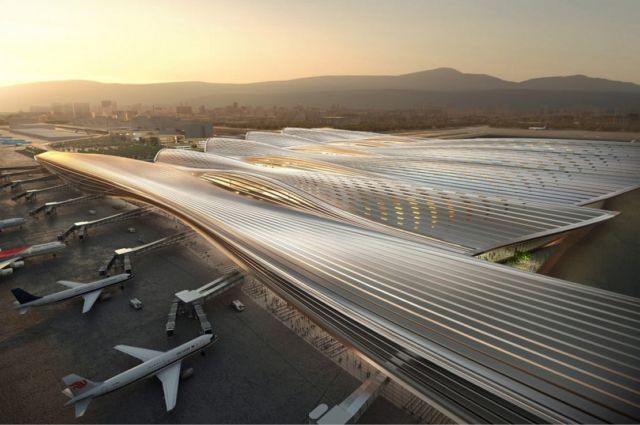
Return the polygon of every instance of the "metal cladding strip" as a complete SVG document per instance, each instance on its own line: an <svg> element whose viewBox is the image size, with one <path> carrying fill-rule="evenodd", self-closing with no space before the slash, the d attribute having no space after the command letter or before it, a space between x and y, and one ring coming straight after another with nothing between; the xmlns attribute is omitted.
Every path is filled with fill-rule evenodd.
<svg viewBox="0 0 640 425"><path fill-rule="evenodd" d="M295 146L312 145L318 142L293 135L283 134L279 132L255 131L250 131L245 134L245 139L248 140L262 143L277 147L284 148Z"/></svg>
<svg viewBox="0 0 640 425"><path fill-rule="evenodd" d="M507 158L500 160L492 160L482 163L475 160L431 159L427 155L419 153L409 157L385 156L385 149L373 149L366 151L376 156L351 155L346 151L339 152L327 147L324 155L316 151L323 146L317 146L306 152L283 149L256 142L233 143L223 140L210 139L204 151L268 166L291 166L297 162L300 169L310 169L315 161L316 169L320 169L319 163L325 164L325 171L340 172L346 175L349 168L356 174L356 170L370 174L443 189L517 199L575 205L586 205L640 187L640 167L626 166L611 174L609 170L586 163L579 166L562 167L558 164L554 170L547 165L539 167L520 166L526 158L517 163ZM535 152L531 156L530 163L540 162ZM638 148L619 147L633 152ZM331 170L329 163L341 169ZM570 161L578 161L572 155ZM411 145L412 141L408 140L405 145Z"/></svg>
<svg viewBox="0 0 640 425"><path fill-rule="evenodd" d="M400 229L367 219L343 209L336 207L330 203L308 193L265 176L259 176L243 172L223 171L225 172L206 172L199 177L203 180L211 182L219 187L239 194L274 203L278 205L297 209L309 213L334 219L367 229L371 229L398 237L415 240L447 251L470 254L471 249L448 242L427 237L415 233L405 232Z"/></svg>
<svg viewBox="0 0 640 425"><path fill-rule="evenodd" d="M309 213L326 217L367 229L371 229L398 237L410 239L452 252L464 253L470 255L472 251L470 248L412 232L404 232L398 228L386 225L382 222L373 221L336 206L304 191L265 176L259 176L242 172L212 172L201 175L201 179L213 183L222 188L236 193L271 202L279 205L297 209Z"/></svg>
<svg viewBox="0 0 640 425"><path fill-rule="evenodd" d="M219 155L231 157L238 157L258 155L281 155L289 151L279 147L270 145L265 143L257 142L250 140L241 140L221 138L211 138L206 141L204 150L207 152L213 152Z"/></svg>
<svg viewBox="0 0 640 425"><path fill-rule="evenodd" d="M353 157L363 157L372 156L372 154L366 152L361 150L356 150L352 148L342 146L330 145L325 144L321 145L315 144L317 145L294 146L287 149L291 151L305 153L327 155L325 154L336 155L345 155Z"/></svg>
<svg viewBox="0 0 640 425"><path fill-rule="evenodd" d="M253 188L250 193L243 189L250 174L255 179L263 179L264 193L270 194L271 201L277 202L278 185L283 194L298 190L299 197L306 197L310 200L320 200L341 210L383 225L459 246L458 252L479 253L495 248L564 232L611 218L613 213L596 209L514 200L508 200L417 186L391 179L379 177L357 176L260 167L210 154L170 149L159 152L155 161L196 169L216 169L223 179L217 184L230 190L260 197L259 189ZM235 178L224 173L234 165L247 176ZM208 181L216 182L215 173L207 173ZM287 203L293 208L297 204Z"/></svg>
<svg viewBox="0 0 640 425"><path fill-rule="evenodd" d="M598 175L597 179L614 183L622 188L635 185L640 177L640 150L637 145L626 143L574 141L558 141L515 139L500 140L473 139L461 141L442 140L397 144L386 146L360 147L361 150L383 156L395 157L395 161L404 161L413 159L491 165L563 172L569 174L571 178L580 180L580 174L585 174L584 178L593 179L592 174Z"/></svg>
<svg viewBox="0 0 640 425"><path fill-rule="evenodd" d="M345 167L349 167L433 187L484 194L501 197L565 204L584 205L620 192L632 190L640 186L640 177L631 176L621 179L616 176L585 174L545 170L531 170L512 167L454 162L429 161L420 159L400 161L392 158L361 158L357 159L338 157L330 157L326 161Z"/></svg>
<svg viewBox="0 0 640 425"><path fill-rule="evenodd" d="M379 134L379 135L363 139L347 139L339 141L333 141L328 143L329 145L350 146L366 149L370 148L399 147L404 145L417 146L423 146L426 142L424 139L407 137L406 136L386 135Z"/></svg>
<svg viewBox="0 0 640 425"><path fill-rule="evenodd" d="M328 128L313 128L312 131L320 132L334 136L338 136L345 139L359 139L366 138L384 136L380 133L369 132L363 131L357 131L340 129Z"/></svg>
<svg viewBox="0 0 640 425"><path fill-rule="evenodd" d="M610 156L622 159L626 158L630 159L637 158L640 154L640 145L626 142L613 142L577 140L543 139L510 138L496 139L484 139L480 138L468 139L435 139L421 140L402 138L395 136L391 136L360 140L352 140L333 142L331 144L346 146L358 146L363 150L376 149L382 149L392 151L406 149L449 149L453 150L460 149L490 149L520 152L580 153L601 156Z"/></svg>
<svg viewBox="0 0 640 425"><path fill-rule="evenodd" d="M523 241L559 233L608 219L616 215L606 211L541 203L493 198L420 187L388 179L335 175L316 173L281 175L276 177L279 181L303 190L345 210L377 222L418 234L467 247L477 253Z"/></svg>
<svg viewBox="0 0 640 425"><path fill-rule="evenodd" d="M461 139L438 139L428 138L420 141L419 144L426 146L469 147L502 147L532 149L551 151L565 151L586 150L598 153L606 154L612 148L622 148L629 149L629 153L633 152L632 149L636 149L635 155L640 154L639 149L640 145L635 143L591 140L569 139L537 138L483 138Z"/></svg>
<svg viewBox="0 0 640 425"><path fill-rule="evenodd" d="M618 156L611 156L587 154L579 152L514 151L505 149L479 148L449 149L404 147L393 149L367 149L368 152L402 158L414 158L419 157L426 160L450 161L529 168L534 169L560 171L590 174L605 174L613 176L637 175L637 170L640 165L640 158L622 158Z"/></svg>
<svg viewBox="0 0 640 425"><path fill-rule="evenodd" d="M379 366L429 400L471 422L546 420L568 422L636 422L640 420L640 300L633 298L538 275L447 252L423 244L239 196L216 187L169 165L144 163L118 157L50 152L37 156L40 162L74 180L88 175L126 195L158 205L182 219L227 250L239 262L261 273L289 299L301 304L322 323L334 320L328 328L355 346ZM342 318L340 330L336 321Z"/></svg>
<svg viewBox="0 0 640 425"><path fill-rule="evenodd" d="M288 127L282 130L282 134L292 135L309 139L320 143L324 143L347 139L359 139L366 138L372 135L377 135L373 133L359 132L352 132L343 130L325 129L312 129Z"/></svg>

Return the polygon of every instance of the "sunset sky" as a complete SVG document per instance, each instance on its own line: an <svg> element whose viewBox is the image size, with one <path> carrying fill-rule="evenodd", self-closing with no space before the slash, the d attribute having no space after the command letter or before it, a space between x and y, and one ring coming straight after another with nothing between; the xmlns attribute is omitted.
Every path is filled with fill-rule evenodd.
<svg viewBox="0 0 640 425"><path fill-rule="evenodd" d="M0 0L0 85L46 80L85 79L109 82L130 82L139 83L194 80L214 82L248 82L333 74L399 74L440 67L453 67L464 72L485 73L511 80L521 80L537 76L581 74L640 83L640 0L604 0L468 0L326 0L316 1L294 0L146 0L101 2L65 0Z"/></svg>

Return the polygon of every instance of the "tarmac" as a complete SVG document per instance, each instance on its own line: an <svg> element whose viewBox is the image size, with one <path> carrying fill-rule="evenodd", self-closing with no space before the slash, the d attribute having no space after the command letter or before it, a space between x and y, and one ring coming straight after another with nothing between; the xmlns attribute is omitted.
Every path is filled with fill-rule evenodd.
<svg viewBox="0 0 640 425"><path fill-rule="evenodd" d="M135 246L183 230L183 226L163 216L150 215L89 230L87 240L81 241L70 235L67 249L54 258L31 258L10 277L0 277L0 310L5 311L0 329L0 423L303 423L309 411L320 403L338 404L361 383L294 334L236 287L204 305L219 340L202 356L193 356L183 363L183 368L194 367L194 376L180 384L177 407L171 412L166 413L160 383L155 379L149 379L94 400L83 418L75 419L72 408L63 406L67 399L61 392L63 376L73 372L93 380L103 380L137 364L136 360L112 349L118 343L159 350L166 350L198 335L199 324L196 319L177 317L175 337L167 337L163 331L173 293L185 289L194 289L218 277L229 262L221 253L198 237L191 244L167 247L133 259L134 279L126 283L124 290L114 289L110 300L99 301L87 315L81 315L82 300L78 299L35 309L22 316L12 309L13 297L8 289L19 286L38 295L65 289L54 282L63 279L87 282L98 278L98 268L116 248ZM622 212L619 216L596 226L584 237L568 247L545 274L634 296L640 296L640 216L640 189L606 201L602 208ZM47 201L72 198L77 192L40 194L32 203L10 200L12 191L0 189L0 218L28 216L25 227L0 233L0 249L48 242L74 222L108 216L132 207L120 200L102 199L60 208L56 215L29 217L28 210ZM414 423L412 417L379 397L361 419L360 423ZM31 164L32 160L8 147L0 147L0 166ZM240 299L248 308L241 314L228 307L232 299ZM127 301L135 296L143 302L143 310L133 310ZM29 188L52 186L50 181L31 184ZM539 131L539 137L558 137ZM133 225L137 233L126 231ZM453 133L448 137L464 137Z"/></svg>
<svg viewBox="0 0 640 425"><path fill-rule="evenodd" d="M177 407L166 413L160 382L154 378L133 384L92 401L84 417L75 419L72 407L64 405L62 377L73 372L91 380L101 381L138 364L137 360L113 349L118 343L165 351L199 335L198 319L178 315L175 336L167 337L164 328L173 293L185 289L194 289L218 277L230 261L199 237L188 243L168 247L132 258L134 278L111 290L112 298L97 303L89 313L82 315L82 298L33 309L23 316L12 308L14 300L9 288L20 287L35 294L44 294L66 289L55 282L62 279L86 282L99 279L98 268L116 248L136 246L185 229L183 225L157 213L92 229L82 242L71 234L67 240L68 247L54 258L47 256L26 259L25 266L10 276L0 278L0 308L3 312L3 325L0 329L0 410L3 423L305 423L308 413L320 403L338 404L359 386L360 382L297 336L244 294L239 286L206 303L204 309L219 339L203 356L196 355L183 361L183 369L194 368L194 375L180 384ZM55 215L29 217L27 211L42 202L72 198L76 192L40 194L34 202L10 201L11 190L0 190L0 217L27 216L27 225L0 233L0 249L48 242L74 222L108 216L132 207L121 200L105 198L60 208ZM362 423L413 423L411 416L379 397L361 419ZM0 167L31 161L4 148L0 153ZM228 304L239 298L248 308L237 313ZM135 311L128 303L134 296L142 301L144 308ZM52 182L40 182L28 188L45 187ZM136 233L128 233L128 227L135 227Z"/></svg>

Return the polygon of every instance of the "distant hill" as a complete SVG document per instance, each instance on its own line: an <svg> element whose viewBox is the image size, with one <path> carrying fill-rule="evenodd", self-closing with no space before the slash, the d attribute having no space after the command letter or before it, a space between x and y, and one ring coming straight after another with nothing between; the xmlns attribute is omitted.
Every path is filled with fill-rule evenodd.
<svg viewBox="0 0 640 425"><path fill-rule="evenodd" d="M518 84L518 88L532 90L554 90L573 91L596 92L619 92L636 93L640 92L640 85L628 82L615 81L599 78L594 78L583 75L572 75L574 76L552 77L548 77L532 79L524 81Z"/></svg>
<svg viewBox="0 0 640 425"><path fill-rule="evenodd" d="M395 76L325 76L244 84L227 84L196 82L181 82L150 84L116 84L77 80L34 83L0 87L0 111L27 110L29 106L47 106L55 102L88 102L95 104L104 99L114 100L122 107L139 103L147 105L174 105L178 103L216 107L233 103L267 106L290 106L294 105L325 106L336 104L353 108L394 109L425 107L444 107L462 109L486 108L512 110L525 110L553 107L591 106L601 108L618 108L640 110L640 85L579 75L530 79L522 82L513 82L482 74L466 74L448 67Z"/></svg>

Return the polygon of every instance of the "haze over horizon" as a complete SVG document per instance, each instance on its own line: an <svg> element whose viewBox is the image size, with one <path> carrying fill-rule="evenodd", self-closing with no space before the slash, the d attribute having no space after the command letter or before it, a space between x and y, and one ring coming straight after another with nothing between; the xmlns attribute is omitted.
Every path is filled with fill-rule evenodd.
<svg viewBox="0 0 640 425"><path fill-rule="evenodd" d="M631 0L605 1L590 0L538 1L479 0L475 2L402 0L395 2L356 0L315 2L276 0L254 2L247 0L187 0L180 3L144 0L132 4L117 0L101 10L79 0L7 2L0 0L0 49L3 53L0 75L0 86L40 81L75 80L126 83L197 81L224 83L244 83L329 75L399 75L427 69L450 67L469 73L487 74L510 81L521 81L538 77L581 74L595 77L640 83L640 26L635 22L640 13L640 2Z"/></svg>
<svg viewBox="0 0 640 425"><path fill-rule="evenodd" d="M203 83L207 84L242 85L247 85L265 83L275 83L329 77L400 77L408 75L440 71L444 71L464 75L475 75L496 78L503 81L511 83L520 83L538 79L560 77L586 77L590 79L602 79L616 82L631 83L640 85L638 82L617 80L595 75L576 74L566 75L551 75L535 76L522 80L511 80L494 75L482 73L472 73L450 67L444 66L426 70L411 71L406 73L396 74L339 74L311 75L296 77L288 79L265 80L233 83L216 81L195 80L140 82L116 81L106 81L78 78L51 80L30 81L1 85L0 88L6 88L14 86L29 85L43 83L53 83L82 82L104 84L141 85L146 85L180 83Z"/></svg>

